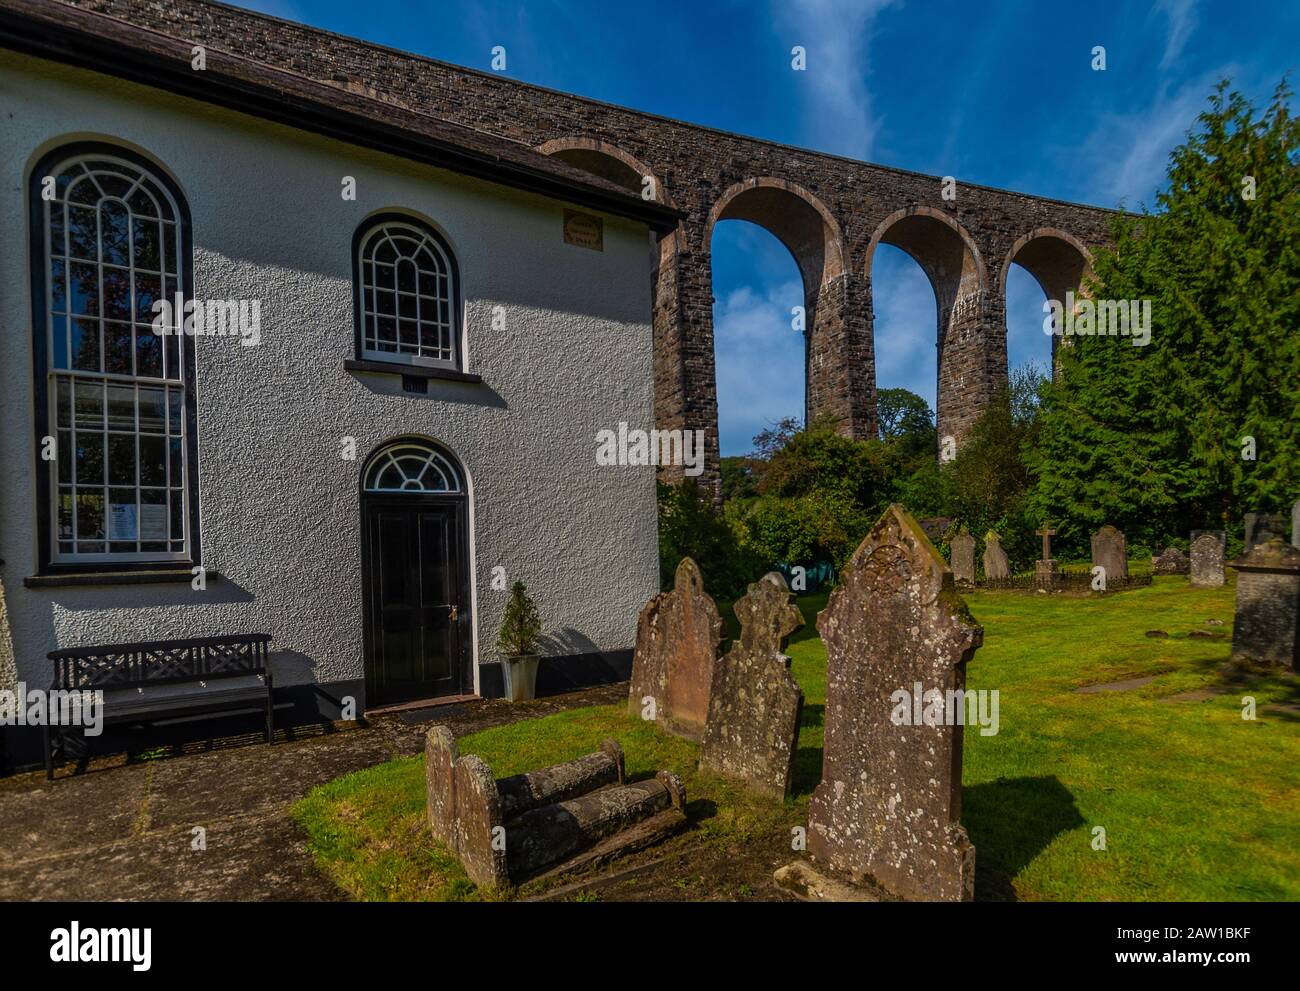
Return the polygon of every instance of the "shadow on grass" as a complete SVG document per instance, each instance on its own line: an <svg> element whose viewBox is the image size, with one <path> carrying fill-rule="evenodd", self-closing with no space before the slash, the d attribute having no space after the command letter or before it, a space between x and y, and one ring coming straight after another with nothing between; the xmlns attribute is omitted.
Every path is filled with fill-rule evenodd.
<svg viewBox="0 0 1300 991"><path fill-rule="evenodd" d="M791 786L791 797L810 795L821 780L823 768L823 747L800 747L796 750Z"/></svg>
<svg viewBox="0 0 1300 991"><path fill-rule="evenodd" d="M829 596L829 590L824 590L812 595L796 597L796 604L804 618L804 625L790 636L787 644L793 644L815 639L819 637L816 625L817 614L826 607Z"/></svg>
<svg viewBox="0 0 1300 991"><path fill-rule="evenodd" d="M1016 901L1013 879L1059 835L1085 824L1071 793L1054 775L999 780L964 788L962 821L976 850L975 897L977 901Z"/></svg>
<svg viewBox="0 0 1300 991"><path fill-rule="evenodd" d="M1300 676L1285 668L1252 665L1232 661L1229 651L1221 655L1193 659L1186 664L1187 668L1212 679L1204 686L1207 690L1229 694L1240 692L1264 694L1270 696L1270 703L1291 706L1300 705Z"/></svg>
<svg viewBox="0 0 1300 991"><path fill-rule="evenodd" d="M687 801L684 810L690 823L695 824L714 817L718 814L718 804L711 799L694 799Z"/></svg>

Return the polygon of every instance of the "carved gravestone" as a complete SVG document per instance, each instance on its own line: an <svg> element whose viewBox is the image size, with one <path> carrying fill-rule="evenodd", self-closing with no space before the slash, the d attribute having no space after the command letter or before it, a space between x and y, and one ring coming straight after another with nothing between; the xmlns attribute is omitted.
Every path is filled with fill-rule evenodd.
<svg viewBox="0 0 1300 991"><path fill-rule="evenodd" d="M1249 554L1256 546L1268 542L1273 536L1284 537L1285 522L1282 514L1256 511L1244 514L1244 541L1243 554Z"/></svg>
<svg viewBox="0 0 1300 991"><path fill-rule="evenodd" d="M1240 664L1287 667L1300 672L1300 550L1282 540L1282 536L1274 536L1266 543L1260 544L1231 564L1238 572L1232 648L1233 661Z"/></svg>
<svg viewBox="0 0 1300 991"><path fill-rule="evenodd" d="M1226 534L1222 531L1194 531L1191 535L1190 558L1190 584L1195 587L1221 587L1225 580L1225 554Z"/></svg>
<svg viewBox="0 0 1300 991"><path fill-rule="evenodd" d="M950 570L905 508L895 504L886 511L853 555L817 624L828 654L823 778L811 798L809 813L809 853L820 864L856 882L870 882L903 899L960 901L973 898L974 850L961 823L962 726L948 719L913 726L897 719L897 692L943 693L964 691L965 665L982 642L983 633L956 592Z"/></svg>
<svg viewBox="0 0 1300 991"><path fill-rule="evenodd" d="M990 531L986 535L985 540L986 544L983 559L984 576L988 580L1003 580L1010 577L1010 571L1008 558L1000 543L1000 537L994 532Z"/></svg>
<svg viewBox="0 0 1300 991"><path fill-rule="evenodd" d="M1161 554L1152 557L1153 574L1166 575L1187 574L1191 566L1188 557L1179 549L1171 546L1165 549Z"/></svg>
<svg viewBox="0 0 1300 991"><path fill-rule="evenodd" d="M741 637L715 666L709 711L700 754L700 768L744 781L751 790L782 801L790 787L803 699L802 691L790 671L790 658L783 653L789 635L803 626L803 619L780 575L772 572L757 583L750 585L746 595L735 603L735 613L741 625Z"/></svg>
<svg viewBox="0 0 1300 991"><path fill-rule="evenodd" d="M1105 576L1108 583L1128 579L1129 575L1128 571L1126 539L1123 533L1111 525L1105 525L1091 536L1092 567L1100 566L1105 569Z"/></svg>
<svg viewBox="0 0 1300 991"><path fill-rule="evenodd" d="M965 584L973 584L975 580L975 551L976 541L969 533L964 524L960 533L951 541L951 568L955 581Z"/></svg>
<svg viewBox="0 0 1300 991"><path fill-rule="evenodd" d="M705 591L698 566L688 556L678 565L673 591L657 594L640 613L629 695L629 712L640 717L652 703L655 721L669 732L698 742L702 736L708 712L713 671L722 634L722 622L715 603Z"/></svg>

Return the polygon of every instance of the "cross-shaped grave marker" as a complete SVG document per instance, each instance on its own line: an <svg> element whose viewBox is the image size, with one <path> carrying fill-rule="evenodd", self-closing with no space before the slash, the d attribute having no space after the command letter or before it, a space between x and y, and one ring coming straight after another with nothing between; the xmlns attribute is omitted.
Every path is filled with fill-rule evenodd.
<svg viewBox="0 0 1300 991"><path fill-rule="evenodd" d="M1042 537L1042 560L1046 561L1051 560L1050 547L1050 537L1057 535L1058 531L1054 528L1052 528L1049 522L1044 521L1043 526L1034 533Z"/></svg>

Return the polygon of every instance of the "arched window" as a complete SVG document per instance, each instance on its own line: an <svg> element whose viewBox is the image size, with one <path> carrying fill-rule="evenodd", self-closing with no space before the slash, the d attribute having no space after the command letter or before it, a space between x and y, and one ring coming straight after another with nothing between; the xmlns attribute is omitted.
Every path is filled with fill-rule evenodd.
<svg viewBox="0 0 1300 991"><path fill-rule="evenodd" d="M429 444L418 441L399 441L382 449L373 456L367 468L363 486L366 492L405 492L458 494L463 491L458 471L452 462Z"/></svg>
<svg viewBox="0 0 1300 991"><path fill-rule="evenodd" d="M447 243L432 229L411 218L398 215L376 217L357 233L358 357L363 359L427 365L459 370L461 365L459 332L457 272L454 257Z"/></svg>
<svg viewBox="0 0 1300 991"><path fill-rule="evenodd" d="M191 297L189 212L177 187L140 156L112 146L86 143L63 148L44 158L33 172L31 186L34 258L33 263L37 444L43 462L39 473L41 570L119 570L134 563L157 566L199 560L192 338L154 332L155 301Z"/></svg>

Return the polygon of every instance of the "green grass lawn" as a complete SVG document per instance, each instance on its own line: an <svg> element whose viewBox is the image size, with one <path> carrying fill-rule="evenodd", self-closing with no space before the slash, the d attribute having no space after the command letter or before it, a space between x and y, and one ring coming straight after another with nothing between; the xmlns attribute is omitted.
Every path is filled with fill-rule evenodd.
<svg viewBox="0 0 1300 991"><path fill-rule="evenodd" d="M1153 586L1102 598L975 592L966 598L986 637L968 669L968 688L1000 691L999 733L984 737L973 727L965 731L963 821L977 850L977 900L1294 900L1300 897L1300 710L1269 706L1300 700L1295 678L1255 675L1238 684L1224 681L1230 641L1192 638L1193 629L1230 633L1234 589L1193 590L1184 578L1157 578ZM682 773L696 830L672 842L700 845L702 853L744 858L746 849L787 844L792 826L805 824L808 797L821 776L826 654L813 625L825 595L799 600L808 624L790 640L792 668L806 695L792 798L783 804L751 798L728 782L695 771L696 748L610 706L579 709L473 734L460 740L461 753L479 753L499 777L582 755L610 735L622 742L633 778L666 768ZM425 826L422 759L411 757L357 772L315 789L293 811L320 866L349 894L360 899L461 899L479 897L453 858L429 839ZM1124 692L1078 694L1079 686L1154 676L1152 683ZM1189 690L1230 689L1199 701L1166 701ZM1242 695L1253 695L1259 707L1255 721L1242 719ZM1094 828L1105 829L1106 850L1094 850ZM1167 640L1144 636L1156 628L1171 634ZM723 608L733 635L735 618ZM729 896L745 897L744 885Z"/></svg>

